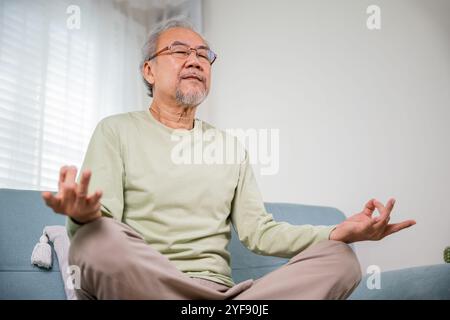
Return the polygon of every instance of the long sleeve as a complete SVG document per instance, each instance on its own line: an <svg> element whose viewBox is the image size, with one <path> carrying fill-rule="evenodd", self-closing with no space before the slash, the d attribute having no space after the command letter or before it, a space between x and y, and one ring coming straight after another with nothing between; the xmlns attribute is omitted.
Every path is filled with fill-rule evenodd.
<svg viewBox="0 0 450 320"><path fill-rule="evenodd" d="M92 173L89 185L88 194L92 194L96 190L102 190L101 207L102 215L111 217L120 221L122 220L124 204L123 193L124 171L119 138L114 132L113 123L104 118L96 127L89 143L83 163L82 167L78 173L77 183L81 176L81 172L86 169L90 169ZM69 237L73 236L80 226L69 217L66 221L66 225Z"/></svg>
<svg viewBox="0 0 450 320"><path fill-rule="evenodd" d="M241 242L249 249L258 254L290 258L318 241L329 239L330 232L336 227L334 226L293 225L285 222L276 222L271 214L267 213L251 167L249 163L248 154L246 150L244 159L240 166L239 179L232 204L231 219Z"/></svg>

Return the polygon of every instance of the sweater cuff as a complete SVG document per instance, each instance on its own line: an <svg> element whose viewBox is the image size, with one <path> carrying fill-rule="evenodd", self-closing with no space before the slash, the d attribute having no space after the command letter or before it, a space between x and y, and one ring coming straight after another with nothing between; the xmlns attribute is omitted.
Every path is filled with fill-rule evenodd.
<svg viewBox="0 0 450 320"><path fill-rule="evenodd" d="M335 229L336 229L337 225L333 225L329 226L318 226L319 229L318 232L317 236L319 240L330 240L330 236L332 231Z"/></svg>
<svg viewBox="0 0 450 320"><path fill-rule="evenodd" d="M70 239L74 236L76 232L83 224L80 224L74 221L71 217L67 217L66 222L66 227L69 238Z"/></svg>

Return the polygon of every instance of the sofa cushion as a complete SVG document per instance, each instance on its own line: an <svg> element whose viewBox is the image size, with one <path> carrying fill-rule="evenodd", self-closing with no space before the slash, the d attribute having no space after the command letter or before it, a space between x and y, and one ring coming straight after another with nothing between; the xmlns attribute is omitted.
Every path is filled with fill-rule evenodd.
<svg viewBox="0 0 450 320"><path fill-rule="evenodd" d="M4 189L0 189L0 257L0 299L62 299L66 298L55 252L52 253L53 267L49 270L41 269L31 264L31 253L43 232L43 228L48 225L63 225L65 221L65 216L55 214L52 210L46 207L38 191Z"/></svg>
<svg viewBox="0 0 450 320"><path fill-rule="evenodd" d="M50 225L63 225L65 222L65 217L54 213L51 209L47 207L41 197L40 192L36 191L4 189L0 189L0 253L2 257L0 260L0 271L40 271L41 269L31 264L31 254L35 245L39 240L45 226ZM53 263L52 271L59 271L58 263ZM53 251L53 262L57 257Z"/></svg>
<svg viewBox="0 0 450 320"><path fill-rule="evenodd" d="M364 277L359 285L349 298L353 300L367 299L370 300L402 300L443 299L450 299L450 264L438 264L432 265L408 268L397 270L382 272L380 275L380 289L368 289L367 282L369 276Z"/></svg>
<svg viewBox="0 0 450 320"><path fill-rule="evenodd" d="M66 295L64 291L63 282L59 271L39 271L0 271L0 299L47 299L64 300L66 299Z"/></svg>

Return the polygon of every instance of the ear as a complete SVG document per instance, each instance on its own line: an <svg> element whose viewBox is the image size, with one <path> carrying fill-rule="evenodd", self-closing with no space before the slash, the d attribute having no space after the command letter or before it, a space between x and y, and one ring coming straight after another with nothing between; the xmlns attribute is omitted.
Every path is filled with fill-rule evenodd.
<svg viewBox="0 0 450 320"><path fill-rule="evenodd" d="M153 85L154 85L155 81L154 72L153 74L154 68L154 64L149 61L146 61L143 66L142 69L142 74L146 81Z"/></svg>

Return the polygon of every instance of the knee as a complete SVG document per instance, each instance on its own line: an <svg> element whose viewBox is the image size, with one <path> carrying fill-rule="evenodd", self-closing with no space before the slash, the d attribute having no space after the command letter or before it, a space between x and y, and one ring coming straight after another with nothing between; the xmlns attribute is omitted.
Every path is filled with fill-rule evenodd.
<svg viewBox="0 0 450 320"><path fill-rule="evenodd" d="M118 259L123 258L127 251L125 246L127 237L125 226L112 218L102 217L83 226L79 229L71 240L69 252L69 264L78 266L83 269L87 267L91 269L94 268L101 271L112 271L118 264Z"/></svg>
<svg viewBox="0 0 450 320"><path fill-rule="evenodd" d="M354 290L361 280L362 275L359 261L354 251L349 245L339 241L334 241L330 240L326 246L328 247L327 254L333 266L333 271L336 281L336 286L342 294L339 298L346 298Z"/></svg>

